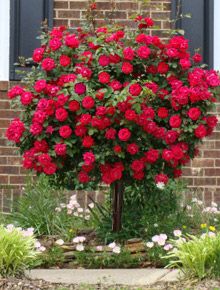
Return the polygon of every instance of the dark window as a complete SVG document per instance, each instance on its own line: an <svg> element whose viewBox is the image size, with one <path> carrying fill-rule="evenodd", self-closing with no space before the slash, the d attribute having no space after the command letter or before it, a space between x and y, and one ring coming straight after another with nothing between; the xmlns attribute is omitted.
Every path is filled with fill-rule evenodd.
<svg viewBox="0 0 220 290"><path fill-rule="evenodd" d="M43 22L47 22L50 27L52 26L53 16L53 0L11 0L10 23L10 80L19 80L20 76L15 72L18 68L14 67L14 63L18 62L18 58L20 57L30 58L34 49L40 46L40 40L36 38L39 34Z"/></svg>
<svg viewBox="0 0 220 290"><path fill-rule="evenodd" d="M173 19L178 19L180 14L184 15L191 14L191 18L182 18L176 21L176 28L185 30L185 35L190 41L190 48L191 52L194 52L194 49L200 48L203 59L204 62L209 65L210 68L213 67L213 44L214 22L214 0L173 0L172 3Z"/></svg>

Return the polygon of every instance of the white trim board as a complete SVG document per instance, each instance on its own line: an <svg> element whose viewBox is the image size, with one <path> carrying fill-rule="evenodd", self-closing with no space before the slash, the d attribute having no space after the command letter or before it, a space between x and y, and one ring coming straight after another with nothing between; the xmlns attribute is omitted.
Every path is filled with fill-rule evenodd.
<svg viewBox="0 0 220 290"><path fill-rule="evenodd" d="M0 81L5 81L9 80L9 61L10 41L10 0L0 0L0 34L1 38L0 45Z"/></svg>
<svg viewBox="0 0 220 290"><path fill-rule="evenodd" d="M216 70L220 70L220 0L215 0L214 3L214 67Z"/></svg>

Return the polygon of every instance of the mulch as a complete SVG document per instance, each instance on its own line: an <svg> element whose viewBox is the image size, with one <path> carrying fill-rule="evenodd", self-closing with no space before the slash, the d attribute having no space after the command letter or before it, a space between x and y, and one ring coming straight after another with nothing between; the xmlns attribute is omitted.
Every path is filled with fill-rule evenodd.
<svg viewBox="0 0 220 290"><path fill-rule="evenodd" d="M220 290L220 280L205 280L200 282L196 281L182 281L170 283L157 283L153 285L149 286L131 286L109 285L79 285L75 285L55 284L47 282L43 280L30 280L26 278L20 279L13 278L5 279L0 279L0 290Z"/></svg>

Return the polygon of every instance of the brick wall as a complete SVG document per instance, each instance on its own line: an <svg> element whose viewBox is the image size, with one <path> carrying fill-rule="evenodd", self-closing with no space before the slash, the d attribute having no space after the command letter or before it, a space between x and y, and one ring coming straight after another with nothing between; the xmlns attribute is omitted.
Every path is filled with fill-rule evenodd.
<svg viewBox="0 0 220 290"><path fill-rule="evenodd" d="M6 94L9 84L6 82L0 82L0 210L6 211L10 210L11 201L15 200L20 195L22 186L24 184L27 173L20 166L21 159L18 155L17 149L9 146L4 138L4 133L11 119L15 117L17 113L11 109L9 100L7 98ZM214 200L220 202L220 125L213 136L204 142L200 156L185 168L184 173L190 187L198 191L204 199L204 193L207 201ZM97 0L97 6L98 10L97 17L97 22L100 23L104 20L102 19L111 17L128 26L133 26L129 16L141 9L140 1L135 1L121 0L115 1L115 9L112 13L112 0ZM87 7L89 1L54 0L54 26L65 25L78 26L80 21L84 20ZM146 12L146 15L151 16L156 22L158 29L150 32L166 38L166 31L170 28L170 24L168 20L170 18L171 0L152 0L146 6L141 8ZM101 200L102 196L92 192L93 199ZM89 199L86 194L84 198L81 194L82 203ZM217 109L218 114L220 115L220 103Z"/></svg>

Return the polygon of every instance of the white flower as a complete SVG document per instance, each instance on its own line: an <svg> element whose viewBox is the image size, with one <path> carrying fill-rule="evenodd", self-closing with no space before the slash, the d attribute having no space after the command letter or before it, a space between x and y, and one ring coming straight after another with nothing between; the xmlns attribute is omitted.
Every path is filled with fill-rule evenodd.
<svg viewBox="0 0 220 290"><path fill-rule="evenodd" d="M216 207L217 208L218 207L217 203L213 202L211 203L212 207Z"/></svg>
<svg viewBox="0 0 220 290"><path fill-rule="evenodd" d="M121 248L119 246L115 246L112 250L112 252L117 253L115 254L119 254L121 252Z"/></svg>
<svg viewBox="0 0 220 290"><path fill-rule="evenodd" d="M116 243L114 242L111 243L107 246L112 249L116 247Z"/></svg>
<svg viewBox="0 0 220 290"><path fill-rule="evenodd" d="M160 234L160 237L165 240L167 240L167 235L165 234Z"/></svg>
<svg viewBox="0 0 220 290"><path fill-rule="evenodd" d="M156 223L155 222L154 227L158 227L158 224Z"/></svg>
<svg viewBox="0 0 220 290"><path fill-rule="evenodd" d="M167 251L171 250L173 247L171 244L167 244L164 246L164 250Z"/></svg>
<svg viewBox="0 0 220 290"><path fill-rule="evenodd" d="M74 212L73 215L77 217L79 216L78 212Z"/></svg>
<svg viewBox="0 0 220 290"><path fill-rule="evenodd" d="M81 207L77 209L78 213L82 213L83 211L83 207L82 209Z"/></svg>
<svg viewBox="0 0 220 290"><path fill-rule="evenodd" d="M158 188L162 190L164 189L165 185L165 183L161 182L159 182L156 184L157 188Z"/></svg>
<svg viewBox="0 0 220 290"><path fill-rule="evenodd" d="M56 244L60 246L62 246L64 243L65 242L61 239L57 239L59 240L55 241L55 245Z"/></svg>
<svg viewBox="0 0 220 290"><path fill-rule="evenodd" d="M187 205L186 208L187 210L191 210L193 208L189 205Z"/></svg>
<svg viewBox="0 0 220 290"><path fill-rule="evenodd" d="M83 236L79 236L75 237L72 241L74 243L82 243L87 239Z"/></svg>
<svg viewBox="0 0 220 290"><path fill-rule="evenodd" d="M77 198L76 194L75 194L71 196L70 199L71 200L77 200Z"/></svg>
<svg viewBox="0 0 220 290"><path fill-rule="evenodd" d="M79 251L84 251L85 248L83 244L77 244L76 246L76 250Z"/></svg>
<svg viewBox="0 0 220 290"><path fill-rule="evenodd" d="M167 239L167 235L165 234L159 234L161 235L156 235L152 237L152 241L156 243L161 246L165 245L165 243Z"/></svg>
<svg viewBox="0 0 220 290"><path fill-rule="evenodd" d="M61 212L61 208L60 207L56 207L55 210L57 212Z"/></svg>
<svg viewBox="0 0 220 290"><path fill-rule="evenodd" d="M165 245L166 240L164 239L160 236L158 242L157 241L158 245L162 246Z"/></svg>
<svg viewBox="0 0 220 290"><path fill-rule="evenodd" d="M153 242L147 242L146 245L148 248L153 248L154 244Z"/></svg>
<svg viewBox="0 0 220 290"><path fill-rule="evenodd" d="M103 251L103 247L101 246L97 246L96 249L98 251Z"/></svg>
<svg viewBox="0 0 220 290"><path fill-rule="evenodd" d="M68 209L67 212L68 215L71 215L72 214L72 210L70 209Z"/></svg>
<svg viewBox="0 0 220 290"><path fill-rule="evenodd" d="M199 202L198 201L198 199L196 198L192 198L192 202L195 203Z"/></svg>
<svg viewBox="0 0 220 290"><path fill-rule="evenodd" d="M152 241L154 242L158 242L159 238L159 235L156 235L152 237Z"/></svg>
<svg viewBox="0 0 220 290"><path fill-rule="evenodd" d="M72 241L74 243L79 243L79 237L75 237Z"/></svg>
<svg viewBox="0 0 220 290"><path fill-rule="evenodd" d="M215 237L217 235L213 232L209 232L208 235L210 237Z"/></svg>
<svg viewBox="0 0 220 290"><path fill-rule="evenodd" d="M90 219L90 215L86 215L85 218L85 220L89 220Z"/></svg>
<svg viewBox="0 0 220 290"><path fill-rule="evenodd" d="M92 209L93 207L94 209L94 203L93 202L89 204L88 207Z"/></svg>
<svg viewBox="0 0 220 290"><path fill-rule="evenodd" d="M38 241L36 241L35 244L35 248L39 249L41 247L41 243Z"/></svg>
<svg viewBox="0 0 220 290"><path fill-rule="evenodd" d="M43 246L42 246L37 249L41 252L43 252L47 249Z"/></svg>
<svg viewBox="0 0 220 290"><path fill-rule="evenodd" d="M173 233L175 237L180 237L182 234L181 230L177 230L179 229L175 230L174 229Z"/></svg>
<svg viewBox="0 0 220 290"><path fill-rule="evenodd" d="M60 206L62 208L66 208L66 205L63 203L61 203Z"/></svg>
<svg viewBox="0 0 220 290"><path fill-rule="evenodd" d="M6 227L6 228L9 232L13 231L14 227L15 228L13 224L8 224Z"/></svg>

